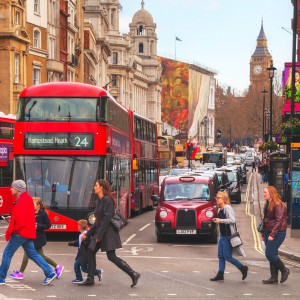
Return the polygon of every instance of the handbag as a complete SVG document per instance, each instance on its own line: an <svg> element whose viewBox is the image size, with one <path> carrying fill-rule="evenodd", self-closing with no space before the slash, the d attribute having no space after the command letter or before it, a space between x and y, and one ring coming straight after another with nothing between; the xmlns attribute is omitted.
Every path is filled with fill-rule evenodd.
<svg viewBox="0 0 300 300"><path fill-rule="evenodd" d="M243 245L243 243L240 236L239 232L236 231L235 233L228 237L230 243L233 248Z"/></svg>
<svg viewBox="0 0 300 300"><path fill-rule="evenodd" d="M257 230L258 232L263 233L264 231L264 223L262 220L261 223L257 226Z"/></svg>
<svg viewBox="0 0 300 300"><path fill-rule="evenodd" d="M116 210L115 214L112 218L111 221L112 227L113 227L115 231L120 231L122 227L124 227L126 223L126 221L124 217L122 215L119 210Z"/></svg>
<svg viewBox="0 0 300 300"><path fill-rule="evenodd" d="M242 245L243 243L240 236L239 232L237 231L237 227L235 222L234 226L235 224L235 231L236 229L235 233L228 237L230 243L233 249L234 248Z"/></svg>

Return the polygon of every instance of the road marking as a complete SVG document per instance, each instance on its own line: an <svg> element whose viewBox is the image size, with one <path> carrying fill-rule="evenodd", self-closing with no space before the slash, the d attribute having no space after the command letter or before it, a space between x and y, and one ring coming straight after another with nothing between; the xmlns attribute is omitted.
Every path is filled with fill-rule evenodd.
<svg viewBox="0 0 300 300"><path fill-rule="evenodd" d="M166 294L169 296L177 296L177 294Z"/></svg>
<svg viewBox="0 0 300 300"><path fill-rule="evenodd" d="M150 223L148 224L147 224L143 227L140 229L139 228L140 233L142 231L146 228L152 224Z"/></svg>
<svg viewBox="0 0 300 300"><path fill-rule="evenodd" d="M195 284L193 284L193 283L182 280L172 277L168 275L155 272L151 272L154 274L161 277L167 278L180 283L183 284L189 285L195 287L204 289L209 291L213 292L217 291L215 289L209 288L208 287Z"/></svg>
<svg viewBox="0 0 300 300"><path fill-rule="evenodd" d="M132 235L122 244L125 245L130 241L137 235L135 234Z"/></svg>

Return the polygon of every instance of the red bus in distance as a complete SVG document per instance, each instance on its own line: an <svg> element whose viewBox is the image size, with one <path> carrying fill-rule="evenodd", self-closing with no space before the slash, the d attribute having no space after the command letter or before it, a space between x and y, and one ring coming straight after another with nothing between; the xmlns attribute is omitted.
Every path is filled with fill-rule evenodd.
<svg viewBox="0 0 300 300"><path fill-rule="evenodd" d="M131 210L132 214L140 214L144 209L153 209L153 202L151 199L151 195L157 195L159 188L158 182L159 174L158 146L157 127L156 123L131 111L130 112L133 136L132 143L132 150L133 157L132 157L131 188L132 195L131 202Z"/></svg>
<svg viewBox="0 0 300 300"><path fill-rule="evenodd" d="M13 178L13 151L14 133L15 121L16 117L13 115L7 115L0 111L0 215L10 214L12 210L13 200L10 189Z"/></svg>
<svg viewBox="0 0 300 300"><path fill-rule="evenodd" d="M62 232L77 232L77 219L87 219L92 225L96 197L92 190L97 179L105 179L109 181L118 208L125 218L129 218L131 209L130 205L131 187L130 179L132 154L130 118L129 111L120 104L105 90L92 85L70 82L55 82L42 84L26 88L20 93L15 133L15 178L22 179L27 183L28 190L31 195L41 197L44 202L48 212L52 227L49 231Z"/></svg>

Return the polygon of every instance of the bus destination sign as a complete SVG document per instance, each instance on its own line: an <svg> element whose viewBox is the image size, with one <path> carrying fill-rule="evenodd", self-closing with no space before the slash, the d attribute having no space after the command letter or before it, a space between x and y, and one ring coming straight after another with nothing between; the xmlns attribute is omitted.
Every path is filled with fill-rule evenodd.
<svg viewBox="0 0 300 300"><path fill-rule="evenodd" d="M92 150L94 147L94 143L93 134L87 133L58 133L48 132L46 133L26 133L24 140L24 148L30 150L36 149L43 150Z"/></svg>

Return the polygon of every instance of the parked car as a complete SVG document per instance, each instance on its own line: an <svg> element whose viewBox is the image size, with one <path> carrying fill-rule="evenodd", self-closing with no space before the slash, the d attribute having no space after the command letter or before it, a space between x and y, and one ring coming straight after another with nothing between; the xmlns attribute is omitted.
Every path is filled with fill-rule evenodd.
<svg viewBox="0 0 300 300"><path fill-rule="evenodd" d="M171 176L164 179L162 186L160 196L156 195L152 195L151 199L157 204L155 219L155 231L158 242L163 242L167 237L190 236L198 236L202 238L206 238L213 243L217 243L218 235L218 230L216 224L211 220L217 216L217 209L213 187L212 180L207 177L196 175Z"/></svg>

